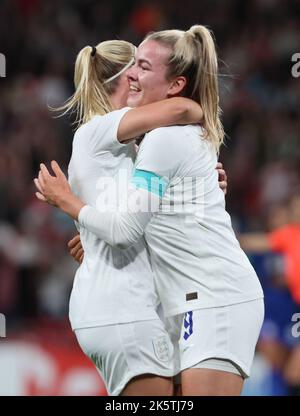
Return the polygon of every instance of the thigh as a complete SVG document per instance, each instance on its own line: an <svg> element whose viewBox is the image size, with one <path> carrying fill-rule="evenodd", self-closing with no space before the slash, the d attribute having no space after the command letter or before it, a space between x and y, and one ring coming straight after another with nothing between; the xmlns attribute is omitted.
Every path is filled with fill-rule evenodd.
<svg viewBox="0 0 300 416"><path fill-rule="evenodd" d="M192 368L182 371L182 396L239 396L242 390L244 379L239 375L225 371L206 368Z"/></svg>
<svg viewBox="0 0 300 416"><path fill-rule="evenodd" d="M131 379L128 383L123 390L121 394L123 396L173 396L174 390L173 380L172 377L164 377L151 374L142 374Z"/></svg>
<svg viewBox="0 0 300 416"><path fill-rule="evenodd" d="M159 385L165 395L170 394L170 386L172 386L172 377L175 373L174 352L173 346L161 321L157 319L148 321L111 325L93 328L87 328L76 330L76 335L79 343L82 349L89 358L91 358L101 375L106 385L109 395L118 395L122 394L131 395L145 395L157 393L157 387Z"/></svg>
<svg viewBox="0 0 300 416"><path fill-rule="evenodd" d="M138 347L131 362L128 361L129 367L136 369L137 364L141 365L141 369L138 375L130 379L122 392L123 396L138 396L142 395L149 396L173 396L173 377L178 371L178 361L175 353L173 344L161 320L155 320L153 321L143 321L135 323L133 328L135 341ZM131 348L128 348L128 359L132 352L133 345Z"/></svg>
<svg viewBox="0 0 300 416"><path fill-rule="evenodd" d="M264 310L262 299L241 304L217 308L203 309L191 311L183 315L171 318L173 336L175 340L177 334L178 345L182 375L182 388L183 394L208 394L211 390L216 394L239 394L243 384L243 378L248 377L253 359L256 345L263 320Z"/></svg>
<svg viewBox="0 0 300 416"><path fill-rule="evenodd" d="M234 363L244 377L248 377L254 356L256 346L263 320L264 312L263 300L259 300L222 307L196 310L185 316L182 327L180 339L180 354L182 370L193 366L202 361L212 358L223 359Z"/></svg>

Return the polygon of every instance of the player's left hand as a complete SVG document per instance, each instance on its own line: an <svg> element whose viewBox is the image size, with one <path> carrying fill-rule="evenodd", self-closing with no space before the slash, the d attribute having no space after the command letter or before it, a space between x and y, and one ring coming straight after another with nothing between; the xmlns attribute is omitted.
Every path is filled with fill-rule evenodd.
<svg viewBox="0 0 300 416"><path fill-rule="evenodd" d="M219 176L218 181L219 179L219 185L222 190L223 190L224 194L225 195L226 195L228 186L227 180L227 176L226 172L223 168L223 164L220 162L218 162L216 168L218 172Z"/></svg>
<svg viewBox="0 0 300 416"><path fill-rule="evenodd" d="M68 243L68 247L70 255L74 258L77 262L82 263L84 255L84 251L83 247L81 243L80 235L78 233L76 236L71 239Z"/></svg>

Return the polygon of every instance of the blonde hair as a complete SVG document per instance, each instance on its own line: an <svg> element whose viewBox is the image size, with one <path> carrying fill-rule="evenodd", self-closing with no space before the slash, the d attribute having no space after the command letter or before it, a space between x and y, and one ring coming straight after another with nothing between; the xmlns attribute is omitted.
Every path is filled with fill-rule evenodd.
<svg viewBox="0 0 300 416"><path fill-rule="evenodd" d="M200 104L203 110L204 116L203 129L204 127L204 137L212 142L217 152L219 152L220 147L224 140L224 130L220 119L221 111L219 104L218 77L218 63L216 50L214 40L212 34L205 26L199 25L194 25L186 32L179 30L168 30L150 33L145 40L153 40L169 48L171 51L167 65L167 78L172 79L178 76L185 76L187 79L187 84L184 90L183 94L187 97L192 99Z"/></svg>
<svg viewBox="0 0 300 416"><path fill-rule="evenodd" d="M74 75L75 93L60 107L54 110L59 111L64 115L69 112L76 114L75 124L77 128L88 121L95 115L103 115L112 111L113 107L109 96L114 93L117 87L119 81L118 77L134 59L135 51L135 46L128 42L119 40L112 40L99 43L96 47L86 46L79 52L76 59Z"/></svg>

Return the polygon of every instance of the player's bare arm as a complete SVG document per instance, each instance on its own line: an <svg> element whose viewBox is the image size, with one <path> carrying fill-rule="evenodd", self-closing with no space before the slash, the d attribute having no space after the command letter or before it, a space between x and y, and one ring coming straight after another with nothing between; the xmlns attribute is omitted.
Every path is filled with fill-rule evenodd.
<svg viewBox="0 0 300 416"><path fill-rule="evenodd" d="M246 233L246 234L242 234L238 236L239 241L242 248L244 250L248 252L255 252L262 253L267 252L271 250L271 247L266 233Z"/></svg>
<svg viewBox="0 0 300 416"><path fill-rule="evenodd" d="M190 99L182 97L175 97L135 108L127 112L122 119L119 126L117 134L119 142L123 142L148 132L159 127L180 124L180 125L201 123L203 119L203 112L199 104Z"/></svg>

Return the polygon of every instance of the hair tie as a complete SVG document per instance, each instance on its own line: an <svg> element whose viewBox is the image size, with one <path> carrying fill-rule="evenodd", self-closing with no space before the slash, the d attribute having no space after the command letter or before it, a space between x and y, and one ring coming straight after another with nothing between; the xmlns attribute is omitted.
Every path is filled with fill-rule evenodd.
<svg viewBox="0 0 300 416"><path fill-rule="evenodd" d="M118 77L124 72L128 69L134 64L135 60L135 54L137 49L134 45L134 55L132 59L117 73L108 79L103 82L103 84L110 82Z"/></svg>
<svg viewBox="0 0 300 416"><path fill-rule="evenodd" d="M94 46L92 46L91 56L94 57L97 51L96 47Z"/></svg>

